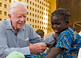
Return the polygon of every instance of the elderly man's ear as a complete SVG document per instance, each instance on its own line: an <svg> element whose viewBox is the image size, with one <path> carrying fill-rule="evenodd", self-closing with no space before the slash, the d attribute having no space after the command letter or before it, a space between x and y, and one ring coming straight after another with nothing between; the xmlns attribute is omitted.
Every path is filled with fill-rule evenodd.
<svg viewBox="0 0 81 58"><path fill-rule="evenodd" d="M8 16L11 20L11 14L8 14Z"/></svg>

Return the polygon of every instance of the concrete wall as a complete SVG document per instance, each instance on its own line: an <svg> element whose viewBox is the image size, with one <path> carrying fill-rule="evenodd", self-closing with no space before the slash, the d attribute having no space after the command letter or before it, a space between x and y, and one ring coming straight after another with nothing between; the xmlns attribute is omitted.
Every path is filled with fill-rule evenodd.
<svg viewBox="0 0 81 58"><path fill-rule="evenodd" d="M71 26L75 25L74 28L79 32L81 24L80 26L75 24L74 23L78 21L81 23L80 20L81 22L81 0L56 0L56 8L58 9L59 8L63 8L71 10L70 11L71 16L70 19L70 25L73 25Z"/></svg>

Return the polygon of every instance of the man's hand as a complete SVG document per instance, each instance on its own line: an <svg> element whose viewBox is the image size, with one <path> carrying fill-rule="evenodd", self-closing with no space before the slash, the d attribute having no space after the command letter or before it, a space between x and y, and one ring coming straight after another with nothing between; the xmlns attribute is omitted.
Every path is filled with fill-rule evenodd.
<svg viewBox="0 0 81 58"><path fill-rule="evenodd" d="M30 53L36 53L36 52L40 53L45 51L46 47L47 47L45 43L35 43L37 44L33 44L29 46L30 50Z"/></svg>

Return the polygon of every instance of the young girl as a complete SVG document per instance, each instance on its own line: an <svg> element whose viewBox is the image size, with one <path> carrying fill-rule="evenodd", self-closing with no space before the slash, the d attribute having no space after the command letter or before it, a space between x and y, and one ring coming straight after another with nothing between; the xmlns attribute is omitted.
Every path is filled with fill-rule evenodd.
<svg viewBox="0 0 81 58"><path fill-rule="evenodd" d="M62 9L58 9L56 10L52 13L51 20L52 27L55 33L58 34L58 38L57 36L55 40L56 40L56 43L54 47L56 48L54 48L50 51L46 57L43 58L77 58L79 49L81 45L81 39L79 35L78 35L76 31L69 27L69 16L70 16L68 12L68 10Z"/></svg>

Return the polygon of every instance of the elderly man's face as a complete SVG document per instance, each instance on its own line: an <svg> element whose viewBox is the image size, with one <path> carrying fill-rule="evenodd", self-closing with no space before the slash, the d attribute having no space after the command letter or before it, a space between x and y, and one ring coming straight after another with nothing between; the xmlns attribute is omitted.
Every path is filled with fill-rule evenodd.
<svg viewBox="0 0 81 58"><path fill-rule="evenodd" d="M18 29L18 30L24 27L26 21L27 11L24 7L14 7L14 9L13 14L8 17L10 18L12 25L13 29Z"/></svg>

